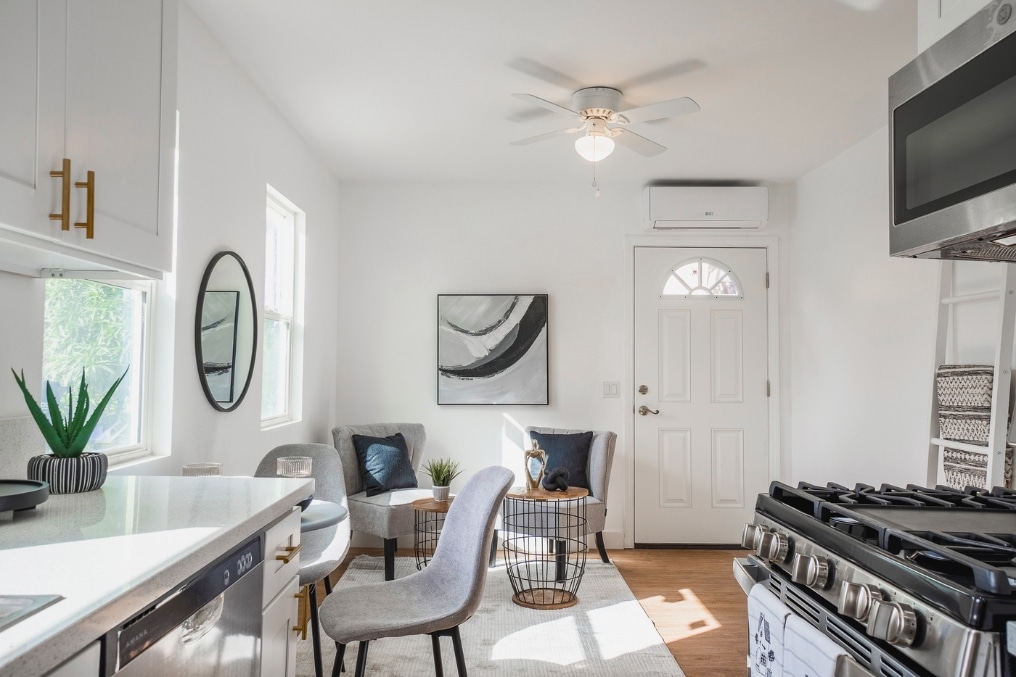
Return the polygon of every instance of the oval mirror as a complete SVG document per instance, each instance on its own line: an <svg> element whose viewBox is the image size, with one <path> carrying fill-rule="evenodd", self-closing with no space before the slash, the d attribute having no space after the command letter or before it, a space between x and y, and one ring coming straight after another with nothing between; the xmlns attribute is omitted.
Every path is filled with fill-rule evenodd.
<svg viewBox="0 0 1016 677"><path fill-rule="evenodd" d="M223 251L214 256L205 270L198 294L195 325L195 349L199 378L208 401L219 411L231 411L241 403L248 389L253 372L257 339L257 319L254 290L249 272L242 258L233 251Z"/></svg>

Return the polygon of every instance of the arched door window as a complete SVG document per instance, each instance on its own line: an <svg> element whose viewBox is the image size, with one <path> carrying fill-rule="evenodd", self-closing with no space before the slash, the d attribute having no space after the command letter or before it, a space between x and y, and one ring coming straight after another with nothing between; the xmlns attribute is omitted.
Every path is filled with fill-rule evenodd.
<svg viewBox="0 0 1016 677"><path fill-rule="evenodd" d="M671 273L666 280L661 293L661 297L742 298L742 286L733 271L726 265L719 261L705 258L697 258L682 262Z"/></svg>

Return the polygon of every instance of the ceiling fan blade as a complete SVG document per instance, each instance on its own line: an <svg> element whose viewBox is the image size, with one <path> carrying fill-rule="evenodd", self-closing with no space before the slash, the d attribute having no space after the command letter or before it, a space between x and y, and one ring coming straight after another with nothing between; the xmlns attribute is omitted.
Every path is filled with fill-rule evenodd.
<svg viewBox="0 0 1016 677"><path fill-rule="evenodd" d="M666 147L628 130L623 128L614 128L615 135L612 137L616 142L627 147L644 156L651 157L666 151Z"/></svg>
<svg viewBox="0 0 1016 677"><path fill-rule="evenodd" d="M567 90L572 91L582 88L584 85L571 77L528 58L520 57L506 63L510 68L543 81L560 87Z"/></svg>
<svg viewBox="0 0 1016 677"><path fill-rule="evenodd" d="M515 93L511 95L516 98L544 108L553 112L576 118L581 117L579 113L531 94Z"/></svg>
<svg viewBox="0 0 1016 677"><path fill-rule="evenodd" d="M687 97L683 97L618 112L619 122L633 124L674 117L697 112L701 109L694 100Z"/></svg>
<svg viewBox="0 0 1016 677"><path fill-rule="evenodd" d="M577 127L557 130L534 136L525 138L511 142L510 145L526 145L561 135L570 134L582 131L585 127L585 125Z"/></svg>

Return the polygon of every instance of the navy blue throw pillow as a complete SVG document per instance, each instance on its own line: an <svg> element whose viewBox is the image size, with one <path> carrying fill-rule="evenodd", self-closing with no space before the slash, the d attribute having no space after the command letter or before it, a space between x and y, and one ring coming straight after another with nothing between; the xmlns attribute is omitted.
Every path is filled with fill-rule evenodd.
<svg viewBox="0 0 1016 677"><path fill-rule="evenodd" d="M589 432L565 434L555 434L532 432L531 437L547 455L546 469L552 469L562 467L568 470L568 486L590 489L587 472L590 448L593 432Z"/></svg>
<svg viewBox="0 0 1016 677"><path fill-rule="evenodd" d="M395 489L418 487L417 478L411 463L405 439L400 432L387 437L375 437L353 434L352 439L357 457L359 469L367 496L374 496Z"/></svg>

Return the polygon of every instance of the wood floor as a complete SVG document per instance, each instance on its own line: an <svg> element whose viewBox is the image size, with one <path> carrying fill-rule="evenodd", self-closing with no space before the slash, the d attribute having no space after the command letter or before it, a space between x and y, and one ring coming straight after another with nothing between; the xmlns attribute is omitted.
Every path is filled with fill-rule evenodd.
<svg viewBox="0 0 1016 677"><path fill-rule="evenodd" d="M688 677L743 677L746 673L747 629L746 596L732 577L732 559L744 556L741 550L640 550L610 550L608 554ZM350 561L358 554L382 555L381 549L352 548L344 563L330 577L336 582ZM413 556L412 550L400 551L399 556ZM596 557L595 549L590 555Z"/></svg>

